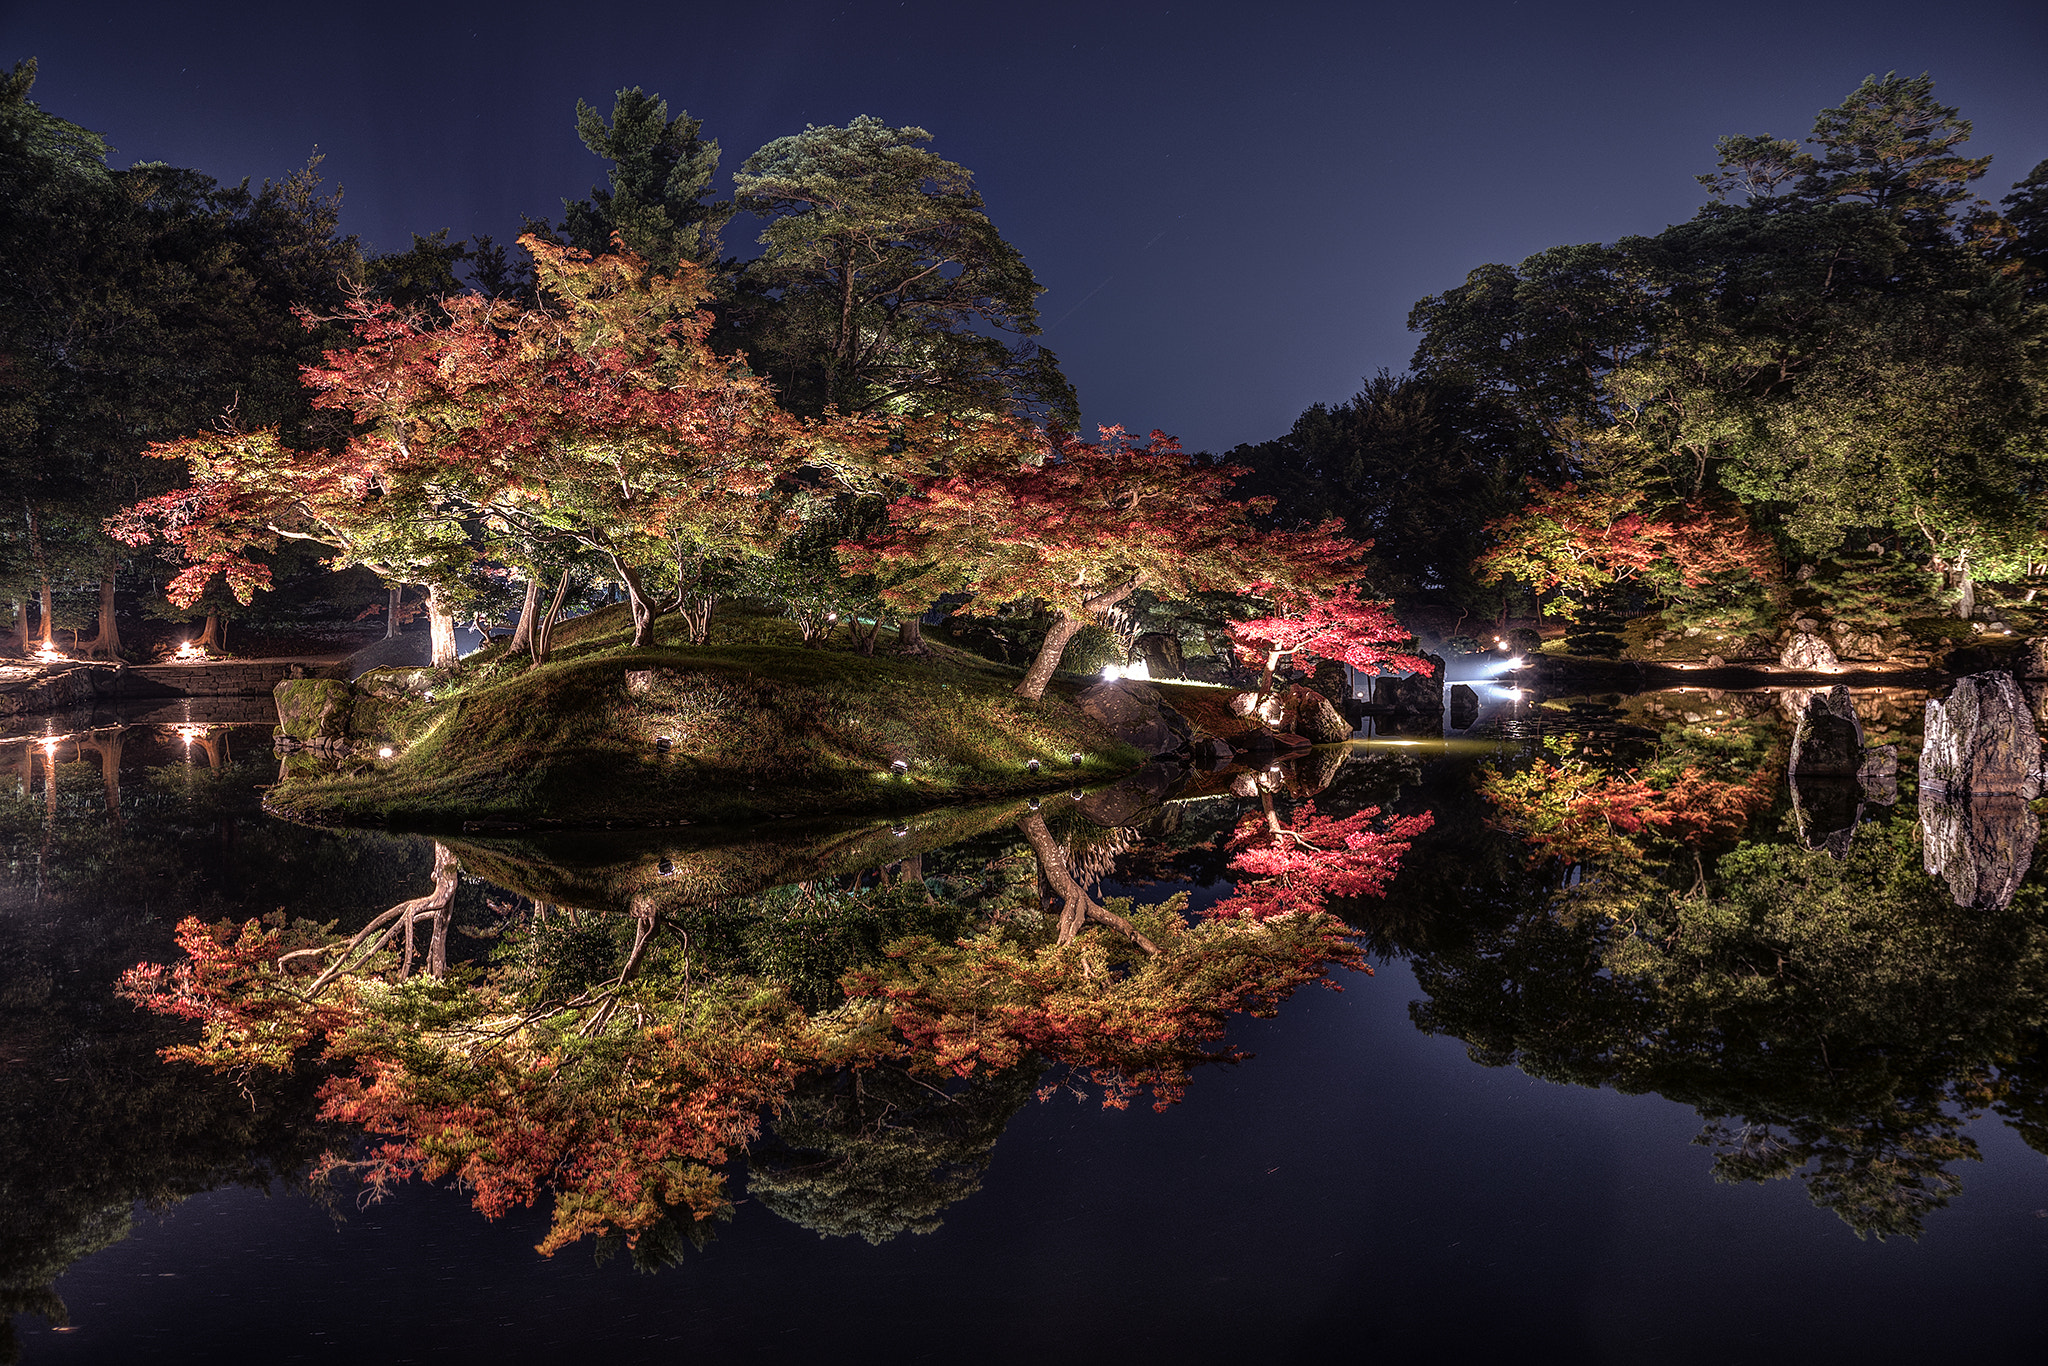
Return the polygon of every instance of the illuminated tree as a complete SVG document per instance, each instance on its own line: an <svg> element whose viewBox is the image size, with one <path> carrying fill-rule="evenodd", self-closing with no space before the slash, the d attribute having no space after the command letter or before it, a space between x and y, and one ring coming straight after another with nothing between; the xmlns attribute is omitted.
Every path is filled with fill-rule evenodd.
<svg viewBox="0 0 2048 1366"><path fill-rule="evenodd" d="M1016 690L1023 698L1041 698L1067 644L1083 627L1142 587L1169 597L1279 585L1305 591L1331 587L1354 575L1361 550L1334 522L1300 532L1259 533L1248 518L1264 505L1233 502L1228 496L1235 469L1189 458L1174 438L1156 430L1145 444L1110 426L1096 444L1068 438L1049 451L1031 428L990 424L961 446L962 466L913 479L911 491L891 504L885 529L845 548L849 568L893 576L887 599L919 608L947 593L969 594L963 612L987 612L1005 603L1040 603L1053 617L1044 642Z"/></svg>
<svg viewBox="0 0 2048 1366"><path fill-rule="evenodd" d="M1392 615L1389 603L1360 601L1355 588L1346 586L1326 596L1311 596L1294 610L1229 624L1228 631L1246 663L1261 667L1259 693L1270 694L1277 669L1319 659L1340 662L1374 674L1383 669L1426 673L1430 666L1422 659L1386 648L1391 642L1406 642L1411 635Z"/></svg>

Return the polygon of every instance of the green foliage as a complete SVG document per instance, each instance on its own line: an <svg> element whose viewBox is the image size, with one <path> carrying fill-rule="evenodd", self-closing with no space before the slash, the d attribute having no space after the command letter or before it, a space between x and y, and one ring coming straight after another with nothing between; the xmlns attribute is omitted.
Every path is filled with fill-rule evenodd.
<svg viewBox="0 0 2048 1366"><path fill-rule="evenodd" d="M707 201L721 156L718 142L700 137L701 121L682 111L670 120L666 100L635 87L617 90L609 125L596 109L579 100L576 107L576 130L587 149L611 164L608 187L595 187L585 201L564 201L563 233L570 244L595 256L614 251L614 239L664 274L673 272L680 260L710 265L716 262L720 246L718 233L733 211L731 203Z"/></svg>
<svg viewBox="0 0 2048 1366"><path fill-rule="evenodd" d="M1944 605L1937 574L1897 553L1846 552L1820 564L1795 600L1800 606L1813 606L1834 620L1864 632L1886 630L1905 617L1927 617Z"/></svg>
<svg viewBox="0 0 2048 1366"><path fill-rule="evenodd" d="M746 351L792 409L999 415L1019 408L1043 414L1070 431L1078 422L1077 400L1052 355L1026 340L1037 334L1037 282L1021 256L994 228L966 169L925 149L932 134L860 115L844 127L816 126L771 142L751 156L735 177L739 208L764 220L763 253L744 269L737 312Z"/></svg>

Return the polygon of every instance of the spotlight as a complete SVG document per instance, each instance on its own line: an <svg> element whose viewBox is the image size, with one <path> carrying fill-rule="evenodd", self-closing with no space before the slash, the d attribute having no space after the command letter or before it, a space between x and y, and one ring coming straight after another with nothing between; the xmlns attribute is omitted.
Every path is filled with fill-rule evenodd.
<svg viewBox="0 0 2048 1366"><path fill-rule="evenodd" d="M395 756L395 751L391 746L380 747L378 753L380 758L389 760Z"/></svg>

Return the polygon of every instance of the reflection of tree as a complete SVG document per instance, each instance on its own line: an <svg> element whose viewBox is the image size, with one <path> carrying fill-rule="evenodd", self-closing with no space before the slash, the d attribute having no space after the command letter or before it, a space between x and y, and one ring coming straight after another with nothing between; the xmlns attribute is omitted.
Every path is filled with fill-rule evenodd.
<svg viewBox="0 0 2048 1366"><path fill-rule="evenodd" d="M2048 924L2039 887L2028 887L2006 912L1963 911L1922 871L1912 824L1863 826L1844 861L1791 845L1744 845L1719 860L1705 889L1685 890L1615 866L1567 893L1529 895L1474 930L1467 942L1415 955L1416 976L1430 998L1413 1009L1421 1028L1466 1039L1476 1060L1556 1081L1658 1094L1697 1108L1708 1123L1700 1141L1716 1149L1716 1175L1735 1181L1798 1175L1814 1199L1866 1235L1918 1234L1925 1213L1946 1203L1959 1185L1950 1164L1976 1152L1962 1128L1994 1103L2018 1115L2032 1114L2033 1064L2048 1011Z"/></svg>
<svg viewBox="0 0 2048 1366"><path fill-rule="evenodd" d="M875 1245L904 1232L928 1233L940 1226L942 1209L978 1191L998 1137L1035 1088L1039 1068L1029 1063L1006 1071L982 1074L947 1092L895 1065L813 1076L798 1086L787 1110L770 1125L771 1141L748 1153L748 1194L782 1217L825 1236L858 1236Z"/></svg>
<svg viewBox="0 0 2048 1366"><path fill-rule="evenodd" d="M1162 1106L1179 1097L1195 1064L1236 1055L1215 1046L1235 1012L1270 1013L1295 987L1364 961L1341 923L1303 906L1262 917L1187 917L1184 896L1143 908L1081 892L1043 821L1024 815L1019 832L1061 904L1049 907L1009 854L964 877L926 876L914 861L840 888L806 884L707 905L642 892L625 915L539 905L507 916L492 964L447 965L438 929L422 974L413 974L408 927L423 917L444 928L455 856L438 845L433 891L394 906L351 935L301 920L180 925L183 962L132 970L123 991L154 1011L199 1021L202 1036L170 1054L238 1075L287 1068L316 1048L330 1067L322 1115L366 1133L360 1152L330 1155L320 1170L356 1173L375 1193L404 1178L456 1179L486 1215L552 1197L546 1252L587 1235L627 1243L643 1265L671 1260L731 1212L722 1166L754 1145L764 1111L784 1114L776 1146L755 1168L764 1199L811 1226L880 1236L923 1226L972 1187L1019 1089L1052 1063L1095 1082L1114 1106L1147 1089Z"/></svg>

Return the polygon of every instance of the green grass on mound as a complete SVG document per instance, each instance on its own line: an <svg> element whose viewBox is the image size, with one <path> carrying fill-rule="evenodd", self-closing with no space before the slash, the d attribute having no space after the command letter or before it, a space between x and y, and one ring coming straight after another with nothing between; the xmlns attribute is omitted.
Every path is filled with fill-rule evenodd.
<svg viewBox="0 0 2048 1366"><path fill-rule="evenodd" d="M770 643L781 623L740 616L712 646L633 649L605 631L604 613L579 621L556 661L530 670L520 661L474 656L436 694L389 719L402 751L395 759L345 776L298 778L271 791L271 807L308 820L454 830L464 823L581 827L744 822L776 817L900 812L1099 782L1139 766L1143 756L1117 742L1055 690L1036 704L1011 695L1015 672L950 657L915 659ZM652 685L641 695L628 694L627 671L652 671Z"/></svg>

